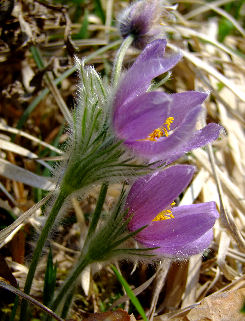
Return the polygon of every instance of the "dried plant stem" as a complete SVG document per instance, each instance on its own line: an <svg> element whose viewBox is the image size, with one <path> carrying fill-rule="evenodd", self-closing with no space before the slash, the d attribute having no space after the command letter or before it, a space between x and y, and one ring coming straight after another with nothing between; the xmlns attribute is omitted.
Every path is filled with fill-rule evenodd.
<svg viewBox="0 0 245 321"><path fill-rule="evenodd" d="M224 76L213 67L209 64L186 50L182 50L177 47L176 46L169 43L168 42L167 46L172 49L183 54L183 57L190 61L192 64L199 68L203 70L214 77L219 81L222 83L232 91L238 98L244 102L245 102L245 93L239 89L237 85L236 85L232 82L226 77Z"/></svg>
<svg viewBox="0 0 245 321"><path fill-rule="evenodd" d="M223 196L222 198L223 192L222 187L217 173L215 163L213 151L211 145L208 145L207 148L208 154L214 177L217 187L220 203L220 214L221 220L223 224L228 230L236 241L241 251L245 252L245 242L242 236L233 219L226 210L225 211L223 200Z"/></svg>
<svg viewBox="0 0 245 321"><path fill-rule="evenodd" d="M212 94L217 100L221 102L221 103L232 116L244 126L245 126L245 121L244 119L237 110L233 110L233 109L222 97L218 92L210 83L206 76L200 70L196 69L195 72L197 76L200 80L202 82L208 87Z"/></svg>
<svg viewBox="0 0 245 321"><path fill-rule="evenodd" d="M148 315L149 320L152 321L153 319L156 308L160 293L162 289L165 282L166 277L171 263L171 259L167 259L167 258L159 264L159 265L156 272L156 277L154 283L154 293L151 302L151 306Z"/></svg>
<svg viewBox="0 0 245 321"><path fill-rule="evenodd" d="M12 286L4 282L0 281L0 287L1 287L13 293L35 305L45 312L47 313L53 318L59 321L65 321L57 315L51 310L47 307L42 304L41 303L30 296L26 294Z"/></svg>
<svg viewBox="0 0 245 321"><path fill-rule="evenodd" d="M59 149L37 138L36 137L29 134L24 131L14 128L2 123L0 123L0 130L6 131L10 133L16 134L26 138L40 145L45 147L58 154L62 154L63 152Z"/></svg>
<svg viewBox="0 0 245 321"><path fill-rule="evenodd" d="M46 78L46 82L49 89L53 96L61 111L66 121L70 124L72 123L72 117L70 112L67 107L67 106L62 97L54 82L51 77L51 72L47 72Z"/></svg>
<svg viewBox="0 0 245 321"><path fill-rule="evenodd" d="M184 296L182 302L181 308L184 308L196 302L196 297L198 281L199 281L200 270L202 262L202 254L200 254L190 257L188 265L188 273L185 290Z"/></svg>
<svg viewBox="0 0 245 321"><path fill-rule="evenodd" d="M54 98L65 118L68 123L71 124L72 120L72 118L70 113L62 97L53 80L53 76L51 72L47 71L45 77L45 81ZM33 45L30 49L30 50L37 65L39 69L41 69L45 70L46 67L41 54L38 48L34 46Z"/></svg>
<svg viewBox="0 0 245 321"><path fill-rule="evenodd" d="M185 3L189 3L202 4L202 6L198 6L194 9L186 14L185 13L185 18L188 19L189 19L210 10L211 9L216 8L230 2L232 2L232 0L222 0L214 1L211 5L210 3L206 4L206 2L201 0L180 0L179 2Z"/></svg>
<svg viewBox="0 0 245 321"><path fill-rule="evenodd" d="M236 29L240 32L243 37L245 36L245 32L241 25L237 22L235 18L227 12L219 7L220 6L224 5L226 3L232 2L232 0L227 0L215 1L212 3L208 3L205 1L199 1L195 0L190 2L198 3L202 4L203 5L193 10L184 16L186 18L184 19L189 19L198 15L206 11L212 10L220 15L224 17L232 23ZM186 2L182 0L181 2ZM188 0L189 3L190 1Z"/></svg>
<svg viewBox="0 0 245 321"><path fill-rule="evenodd" d="M46 203L51 196L51 193L49 193L49 194L36 204L20 216L15 220L12 224L0 231L0 248L6 244L8 240L9 237L10 239L13 235L11 234L16 232L15 231L23 222L29 218L42 206Z"/></svg>
<svg viewBox="0 0 245 321"><path fill-rule="evenodd" d="M43 228L32 257L31 265L30 265L25 284L24 291L27 294L29 294L31 289L32 282L34 277L38 262L48 236L52 228L56 218L64 202L64 201L68 195L65 191L61 190L55 202ZM27 302L22 302L20 318L20 321L22 321L26 320L27 306Z"/></svg>
<svg viewBox="0 0 245 321"><path fill-rule="evenodd" d="M238 274L233 268L228 265L227 265L225 260L227 255L230 244L230 236L228 235L227 234L225 230L222 230L220 234L220 239L218 251L217 260L218 266L221 270L226 278L231 281L236 277L238 276Z"/></svg>
<svg viewBox="0 0 245 321"><path fill-rule="evenodd" d="M113 4L114 0L107 0L106 5L106 20L105 24L106 28L105 33L106 42L109 42L110 34L110 29L112 20L113 10Z"/></svg>

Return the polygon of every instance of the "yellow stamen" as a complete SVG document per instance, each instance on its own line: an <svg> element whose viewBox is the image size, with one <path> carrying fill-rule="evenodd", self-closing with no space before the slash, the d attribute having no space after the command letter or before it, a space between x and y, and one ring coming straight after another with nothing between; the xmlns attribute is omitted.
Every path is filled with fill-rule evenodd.
<svg viewBox="0 0 245 321"><path fill-rule="evenodd" d="M159 138L164 136L167 137L169 136L170 127L174 120L174 117L168 117L162 126L156 129L144 139L140 139L140 140L149 141L155 141Z"/></svg>
<svg viewBox="0 0 245 321"><path fill-rule="evenodd" d="M172 206L173 206L177 203L173 202L172 201L171 205L159 213L152 221L158 221L170 219L174 218L174 215L172 213Z"/></svg>
<svg viewBox="0 0 245 321"><path fill-rule="evenodd" d="M164 124L168 125L167 126L168 132L170 129L171 124L174 120L174 117L168 117L165 122Z"/></svg>
<svg viewBox="0 0 245 321"><path fill-rule="evenodd" d="M165 132L165 136L168 137L168 132L166 128L163 128L164 132Z"/></svg>

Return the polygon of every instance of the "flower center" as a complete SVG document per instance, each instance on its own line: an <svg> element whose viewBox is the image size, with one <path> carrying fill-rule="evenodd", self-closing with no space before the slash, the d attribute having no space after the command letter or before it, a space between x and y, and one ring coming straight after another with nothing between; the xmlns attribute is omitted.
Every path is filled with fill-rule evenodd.
<svg viewBox="0 0 245 321"><path fill-rule="evenodd" d="M173 206L177 203L173 202L172 201L171 205L170 205L165 209L158 214L152 221L158 221L170 219L174 218L174 215L172 213L172 206Z"/></svg>
<svg viewBox="0 0 245 321"><path fill-rule="evenodd" d="M170 129L170 127L174 120L174 117L168 117L162 126L156 129L144 139L142 140L156 141L161 137L166 136L164 137L168 137Z"/></svg>

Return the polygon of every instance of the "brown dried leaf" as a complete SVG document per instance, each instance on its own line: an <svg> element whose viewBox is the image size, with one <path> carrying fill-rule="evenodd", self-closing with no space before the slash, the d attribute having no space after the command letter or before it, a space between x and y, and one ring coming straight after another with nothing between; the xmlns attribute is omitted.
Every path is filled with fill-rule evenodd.
<svg viewBox="0 0 245 321"><path fill-rule="evenodd" d="M0 262L1 260L0 269L0 275L1 279L4 279L6 283L7 282L15 287L17 286L17 282L8 265L5 260L4 256L1 253L0 255Z"/></svg>
<svg viewBox="0 0 245 321"><path fill-rule="evenodd" d="M244 320L244 316L240 312L241 307L242 307L245 296L245 288L239 290L224 292L226 293L215 294L208 297L203 300L200 305L189 312L187 316L186 320L191 321L197 321L201 320L212 321L228 321L233 320L240 321Z"/></svg>
<svg viewBox="0 0 245 321"><path fill-rule="evenodd" d="M166 291L166 295L163 302L160 304L159 311L163 310L164 309L169 311L175 309L173 308L177 308L180 304L182 296L185 290L186 282L188 271L188 263L187 261L184 261L180 262L173 262L168 274L165 290Z"/></svg>
<svg viewBox="0 0 245 321"><path fill-rule="evenodd" d="M184 316L180 317L168 318L168 320L175 321L233 321L242 321L245 319L244 315L240 311L244 302L245 296L245 288L240 289L211 295L201 301L200 305L199 305L194 308ZM158 317L153 320L156 321L160 320L160 317Z"/></svg>
<svg viewBox="0 0 245 321"><path fill-rule="evenodd" d="M110 311L102 313L96 313L90 314L90 316L82 320L85 321L128 321L132 320L132 317L125 311L121 309L114 311ZM68 319L67 321L69 321Z"/></svg>
<svg viewBox="0 0 245 321"><path fill-rule="evenodd" d="M15 235L12 240L10 244L10 247L13 260L14 261L21 264L24 264L25 248L25 238L26 232L22 229L20 229Z"/></svg>

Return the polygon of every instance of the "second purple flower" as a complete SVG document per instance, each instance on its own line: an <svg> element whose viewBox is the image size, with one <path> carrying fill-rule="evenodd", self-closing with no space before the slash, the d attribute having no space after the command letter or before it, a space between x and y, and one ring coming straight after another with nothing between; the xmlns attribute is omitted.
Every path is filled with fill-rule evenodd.
<svg viewBox="0 0 245 321"><path fill-rule="evenodd" d="M213 236L212 228L219 215L216 206L215 202L202 203L175 207L174 201L187 186L192 178L195 170L193 166L185 165L177 165L168 168L160 172L140 178L132 186L126 201L126 207L133 216L128 226L129 231L134 231L146 225L148 226L135 236L136 240L147 248L158 247L154 250L154 254L166 257L181 258L186 257L200 253L209 246L212 240Z"/></svg>

